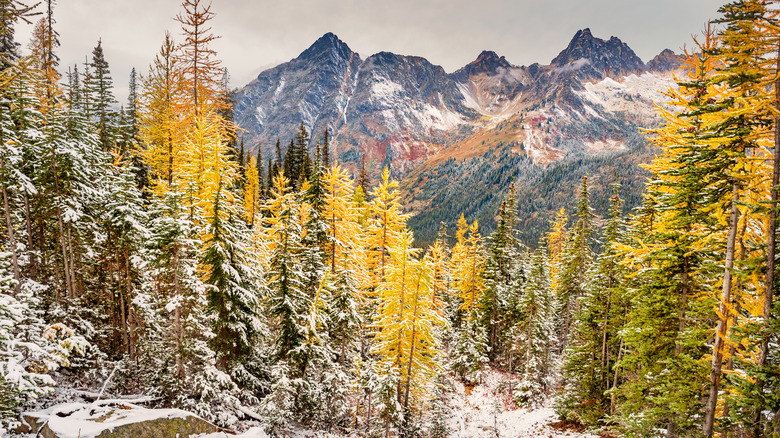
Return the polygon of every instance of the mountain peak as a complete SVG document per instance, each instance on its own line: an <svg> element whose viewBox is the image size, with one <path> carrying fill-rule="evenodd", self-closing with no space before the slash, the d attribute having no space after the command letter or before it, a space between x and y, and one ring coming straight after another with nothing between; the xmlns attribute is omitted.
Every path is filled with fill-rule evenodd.
<svg viewBox="0 0 780 438"><path fill-rule="evenodd" d="M466 81L470 76L485 73L491 75L495 75L500 67L506 69L513 66L506 60L504 56L500 56L492 51L485 50L478 55L477 59L468 64L464 67L453 73L453 77L458 81Z"/></svg>
<svg viewBox="0 0 780 438"><path fill-rule="evenodd" d="M578 30L573 38L573 42L574 40L587 39L592 39L594 38L589 28L583 28L585 29Z"/></svg>
<svg viewBox="0 0 780 438"><path fill-rule="evenodd" d="M649 70L663 73L677 69L681 67L684 61L684 58L669 49L664 49L661 53L648 62L647 66Z"/></svg>
<svg viewBox="0 0 780 438"><path fill-rule="evenodd" d="M581 67L589 65L594 72L599 72L604 75L638 73L644 70L644 64L628 45L615 36L610 37L607 41L593 36L589 28L577 31L567 48L562 51L552 60L551 65L559 68L579 61L577 65ZM584 59L588 62L580 61Z"/></svg>
<svg viewBox="0 0 780 438"><path fill-rule="evenodd" d="M299 59L312 59L332 53L344 58L348 58L353 53L349 47L332 32L327 32L315 41L312 45L299 55Z"/></svg>

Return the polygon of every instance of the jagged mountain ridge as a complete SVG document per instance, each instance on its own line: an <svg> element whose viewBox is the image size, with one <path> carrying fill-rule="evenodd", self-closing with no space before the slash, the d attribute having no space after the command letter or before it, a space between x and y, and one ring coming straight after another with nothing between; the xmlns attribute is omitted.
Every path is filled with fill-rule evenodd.
<svg viewBox="0 0 780 438"><path fill-rule="evenodd" d="M249 151L261 148L266 158L278 138L285 146L302 121L312 134L311 148L326 127L331 131L332 154L339 162L354 170L363 153L373 176L388 165L396 178L404 178L404 194L418 217L441 217L453 223L457 216L431 212L446 204L445 198L453 196L453 187L465 181L457 175L441 182L430 176L431 170L454 159L458 166L468 166L462 160L487 160L483 175L499 169L520 182L543 166L569 158L621 152L636 144L637 129L655 124L654 101L661 99L656 90L662 90L673 84L669 72L679 68L682 59L667 49L646 64L617 36L604 40L593 36L589 29L582 29L549 65L516 66L494 52L484 51L473 62L450 74L424 58L381 52L363 59L331 32L324 35L298 57L264 72L235 94L236 117ZM504 177L493 190L465 210L468 217L492 220L492 210L509 185Z"/></svg>
<svg viewBox="0 0 780 438"><path fill-rule="evenodd" d="M417 164L458 141L452 137L463 129L470 130L483 116L500 117L516 113L552 96L580 110L580 99L570 95L568 90L582 90L583 81L612 77L617 78L646 71L647 67L626 44L614 36L607 41L594 37L588 28L577 32L569 45L549 65L515 66L493 52L485 51L473 62L450 74L424 58L381 52L363 59L332 33L325 34L293 60L263 72L236 94L236 116L248 148L269 151L278 137L285 145L302 121L310 131L319 134L328 126L336 143L337 156L347 163L353 162L365 151L374 171L388 164L397 175L403 175ZM668 64L656 63L659 72L668 70Z"/></svg>

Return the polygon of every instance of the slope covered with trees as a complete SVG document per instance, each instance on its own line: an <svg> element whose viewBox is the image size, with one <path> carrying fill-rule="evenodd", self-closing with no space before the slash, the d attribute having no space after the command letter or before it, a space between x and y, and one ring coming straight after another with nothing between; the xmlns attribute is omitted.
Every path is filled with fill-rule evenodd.
<svg viewBox="0 0 780 438"><path fill-rule="evenodd" d="M471 391L499 373L507 378L497 391L495 409L535 408L551 404L564 422L627 436L700 436L771 437L780 432L780 358L775 266L780 140L779 43L776 13L768 0L740 0L721 7L720 31L707 29L686 61L686 76L667 92L670 106L659 110L664 123L647 136L660 152L644 169L649 176L641 199L634 187L556 172L540 173L539 180L565 178L577 203L570 217L564 208L549 220L533 215L523 197L541 189L518 180L502 199L490 234L483 235L479 221L462 214L452 237L442 223L427 249L416 248L398 186L386 168L373 187L363 171L355 178L332 160L328 130L318 142L302 123L285 150L279 142L272 157L248 156L237 139L225 71L211 47L211 6L199 0L184 0L180 16L182 43L167 34L147 73L131 76L129 102L117 112L110 69L99 40L81 74L75 66L61 79L56 55L55 4L49 0L36 28L30 56L21 56L11 30L18 20L30 18L31 9L18 2L0 2L5 36L0 54L0 181L2 209L0 253L0 428L15 428L20 410L107 393L117 397L147 394L155 407L184 407L221 426L242 429L259 422L268 433L281 436L302 429L351 436L443 437L453 433L453 382ZM627 215L626 199L640 204ZM535 239L535 250L522 242Z"/></svg>

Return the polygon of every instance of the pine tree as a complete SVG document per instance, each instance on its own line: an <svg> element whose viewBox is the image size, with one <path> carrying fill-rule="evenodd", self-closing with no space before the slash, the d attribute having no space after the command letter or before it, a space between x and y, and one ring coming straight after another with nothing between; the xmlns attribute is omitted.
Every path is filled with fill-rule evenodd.
<svg viewBox="0 0 780 438"><path fill-rule="evenodd" d="M207 231L204 237L204 253L202 261L206 282L210 286L207 295L208 311L215 316L212 329L216 336L212 341L213 350L218 353L223 367L246 358L251 353L259 325L257 318L258 304L257 284L254 280L251 261L244 245L245 238L236 220L236 212L231 207L231 200L222 177L219 175L216 189L212 192L213 200L205 218Z"/></svg>
<svg viewBox="0 0 780 438"><path fill-rule="evenodd" d="M592 247L594 243L593 235L593 222L594 214L589 203L589 195L586 175L583 179L579 192L579 201L576 213L577 222L572 229L565 243L561 257L562 261L560 276L560 289L558 293L560 332L561 349L565 349L569 342L569 335L573 323L574 314L579 310L579 301L584 292L585 280L585 274L589 269L593 259Z"/></svg>
<svg viewBox="0 0 780 438"><path fill-rule="evenodd" d="M330 168L331 164L330 155L330 147L329 132L328 128L326 128L323 135L323 142L321 148L321 160L322 164L326 169ZM364 188L364 193L368 193L367 188Z"/></svg>
<svg viewBox="0 0 780 438"><path fill-rule="evenodd" d="M20 57L18 50L20 45L15 39L15 28L17 21L21 20L30 25L29 17L33 15L34 6L29 6L17 0L4 0L0 2L0 71L3 71L12 66Z"/></svg>
<svg viewBox="0 0 780 438"><path fill-rule="evenodd" d="M718 167L723 163L716 158L718 147L703 146L702 137L707 111L698 111L715 100L717 91L709 80L715 66L711 53L713 46L712 33L705 33L699 53L688 58L688 77L668 93L672 104L687 109L679 114L661 111L665 121L651 139L663 150L647 168L655 176L647 186L646 201L654 213L652 229L622 251L628 269L642 269L642 278L629 284L627 299L632 302L623 330L625 351L620 366L622 373L633 378L623 383L618 395L624 399L619 408L620 418L640 433L659 427L666 427L668 437L699 429L703 407L701 396L706 386L708 371L700 359L706 354L707 320L712 317L713 302L708 299L718 276L714 263L723 247L723 226L709 214L711 202L721 197L708 185L721 183ZM646 228L646 218L640 218L634 228Z"/></svg>
<svg viewBox="0 0 780 438"><path fill-rule="evenodd" d="M8 254L0 251L0 322L0 357L4 365L0 370L0 428L18 425L16 407L25 402L36 399L52 391L56 383L49 373L61 367L69 366L71 356L82 355L89 346L85 339L63 324L47 325L36 308L41 305L27 287L19 294L15 293L16 281L9 271Z"/></svg>
<svg viewBox="0 0 780 438"><path fill-rule="evenodd" d="M270 228L269 232L275 246L271 258L268 279L269 296L268 300L269 312L274 318L277 329L274 354L276 360L286 362L295 376L303 375L307 364L300 353L306 338L306 313L310 308L312 299L307 292L305 274L302 269L300 257L304 249L300 239L302 231L295 194L289 192L288 181L281 173L274 178L274 189L273 196L269 201L270 216L267 220Z"/></svg>
<svg viewBox="0 0 780 438"><path fill-rule="evenodd" d="M611 200L610 217L605 230L605 245L596 265L588 275L585 291L572 328L570 343L566 351L563 367L564 395L558 404L558 411L565 417L573 417L582 423L596 425L607 415L614 412L614 397L608 393L615 383L616 363L620 349L620 330L625 322L625 314L628 308L623 287L623 277L625 273L619 264L620 258L617 248L626 239L622 236L621 201L618 195L619 185L615 184Z"/></svg>
<svg viewBox="0 0 780 438"><path fill-rule="evenodd" d="M358 186L362 188L363 193L367 193L370 186L370 181L366 169L366 163L365 152L361 156L361 162L358 174L358 177L356 182Z"/></svg>
<svg viewBox="0 0 780 438"><path fill-rule="evenodd" d="M135 262L140 256L142 245L148 234L145 224L147 220L146 214L143 210L141 194L135 184L133 169L122 166L116 166L112 170L108 184L111 189L104 208L107 215L100 222L104 224L108 240L106 247L109 264L118 283L115 287L118 297L119 314L121 315L121 335L123 349L130 360L134 360L136 352L137 335L136 331L138 324L133 303L135 297L139 274L139 268Z"/></svg>
<svg viewBox="0 0 780 438"><path fill-rule="evenodd" d="M258 148L256 159L256 169L258 176L258 183L260 195L260 199L263 200L267 199L267 195L268 187L270 184L270 173L266 179L263 168L264 164L261 148ZM246 162L250 161L247 158ZM243 139L242 141L242 148L243 146Z"/></svg>
<svg viewBox="0 0 780 438"><path fill-rule="evenodd" d="M519 403L534 406L538 406L542 404L553 385L553 347L555 343L553 302L549 282L548 264L543 249L538 249L532 256L528 280L525 284L519 299L518 306L523 316L517 327L519 335L517 340L521 357L520 372L520 379L514 389L514 396Z"/></svg>
<svg viewBox="0 0 780 438"><path fill-rule="evenodd" d="M499 331L499 327L506 325L504 310L507 302L512 293L512 283L513 264L517 257L517 249L518 243L514 235L514 224L517 213L515 205L514 186L512 185L509 193L501 204L496 229L492 235L487 249L488 253L485 262L484 271L485 289L479 304L482 321L488 333L490 357L494 362L501 351L502 335Z"/></svg>
<svg viewBox="0 0 780 438"><path fill-rule="evenodd" d="M94 102L93 108L95 121L98 132L99 140L104 151L111 151L115 144L115 115L111 106L117 103L112 91L113 85L109 69L109 63L105 60L102 45L102 41L100 39L97 44L92 53L92 60L90 64L92 74L89 81L85 84L86 92L93 96Z"/></svg>

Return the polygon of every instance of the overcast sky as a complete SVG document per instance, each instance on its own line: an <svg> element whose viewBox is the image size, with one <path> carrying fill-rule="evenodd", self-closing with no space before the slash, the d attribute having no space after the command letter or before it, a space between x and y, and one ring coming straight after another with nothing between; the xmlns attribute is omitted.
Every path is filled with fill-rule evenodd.
<svg viewBox="0 0 780 438"><path fill-rule="evenodd" d="M718 16L717 9L726 0L248 0L213 0L212 10L217 15L212 21L213 32L221 37L213 46L231 73L233 87L242 87L263 70L294 58L326 32L333 32L364 58L380 51L421 56L451 72L474 60L482 50L493 50L515 65L547 64L565 47L577 30L588 27L596 37L606 39L614 35L624 41L646 62L666 47L676 51L691 43L691 35L699 33L707 21ZM75 63L82 64L100 38L114 78L117 99L122 103L126 100L127 80L133 66L143 75L162 43L165 29L179 38L180 25L172 19L181 10L178 0L58 0L54 12L61 43L59 51L62 72ZM29 27L20 25L16 36L26 49L29 39Z"/></svg>

